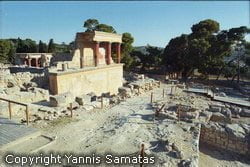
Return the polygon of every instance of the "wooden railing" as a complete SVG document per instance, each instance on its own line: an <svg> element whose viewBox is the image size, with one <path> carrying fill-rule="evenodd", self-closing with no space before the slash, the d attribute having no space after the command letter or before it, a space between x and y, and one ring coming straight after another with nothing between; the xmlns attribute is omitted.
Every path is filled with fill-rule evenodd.
<svg viewBox="0 0 250 167"><path fill-rule="evenodd" d="M28 105L24 103L18 102L12 100L1 98L0 99L0 100L8 102L9 116L10 119L12 119L12 110L11 106L12 102L14 104L20 105L26 107L25 114L26 112L26 122L28 126L29 122L29 109Z"/></svg>

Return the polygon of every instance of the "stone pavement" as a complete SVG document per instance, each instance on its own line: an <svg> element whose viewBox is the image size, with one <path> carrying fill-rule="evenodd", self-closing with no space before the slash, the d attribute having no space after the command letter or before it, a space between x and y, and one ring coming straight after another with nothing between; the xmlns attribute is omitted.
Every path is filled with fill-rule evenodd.
<svg viewBox="0 0 250 167"><path fill-rule="evenodd" d="M11 145L18 144L18 143L23 141L32 137L35 137L41 134L40 133L37 129L18 123L17 123L7 118L0 117L0 149L6 148L7 147Z"/></svg>
<svg viewBox="0 0 250 167"><path fill-rule="evenodd" d="M242 106L246 107L250 107L250 102L248 101L235 98L229 97L228 96L226 97L219 96L213 95L212 90L207 91L206 89L190 88L185 90L186 92L197 93L204 94L212 98L213 100L222 102L229 103Z"/></svg>

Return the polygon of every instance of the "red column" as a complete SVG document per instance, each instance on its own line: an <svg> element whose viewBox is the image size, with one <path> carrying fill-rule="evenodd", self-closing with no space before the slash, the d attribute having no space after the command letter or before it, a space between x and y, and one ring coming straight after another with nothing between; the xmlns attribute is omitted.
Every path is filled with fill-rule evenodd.
<svg viewBox="0 0 250 167"><path fill-rule="evenodd" d="M111 64L111 58L112 60L111 55L111 45L112 45L109 41L107 44L107 49L106 47L107 51L106 54L107 52L107 63L108 65Z"/></svg>
<svg viewBox="0 0 250 167"><path fill-rule="evenodd" d="M97 42L94 44L94 48L95 60L95 66L98 66L99 62L99 42Z"/></svg>
<svg viewBox="0 0 250 167"><path fill-rule="evenodd" d="M117 49L116 47L117 51L117 59L118 59L117 63L120 63L121 55L120 56L121 50L121 44L119 43L117 43Z"/></svg>
<svg viewBox="0 0 250 167"><path fill-rule="evenodd" d="M83 52L84 46L83 48L81 44L79 47L80 51L80 68L84 68L84 57Z"/></svg>

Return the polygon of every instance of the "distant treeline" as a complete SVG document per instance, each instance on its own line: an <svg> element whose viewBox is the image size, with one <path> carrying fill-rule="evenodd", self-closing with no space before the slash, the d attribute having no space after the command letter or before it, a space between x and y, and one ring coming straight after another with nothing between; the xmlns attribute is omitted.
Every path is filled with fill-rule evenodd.
<svg viewBox="0 0 250 167"><path fill-rule="evenodd" d="M3 63L9 63L13 62L14 57L15 53L68 53L72 50L74 46L73 45L74 43L72 42L68 44L64 43L60 44L54 43L54 39L50 39L48 43L46 43L40 40L38 44L37 44L35 40L29 39L22 39L18 38L16 39L12 38L10 39L0 39L0 62Z"/></svg>

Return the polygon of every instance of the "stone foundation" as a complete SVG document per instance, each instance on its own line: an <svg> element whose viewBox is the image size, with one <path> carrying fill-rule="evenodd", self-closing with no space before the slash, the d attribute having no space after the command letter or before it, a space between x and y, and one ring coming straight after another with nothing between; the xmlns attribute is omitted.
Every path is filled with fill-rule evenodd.
<svg viewBox="0 0 250 167"><path fill-rule="evenodd" d="M218 124L202 124L201 128L200 139L200 143L204 143L215 147L221 149L239 154L241 154L249 157L250 155L250 148L249 133L246 129L250 127L246 125L230 124L226 124L224 127Z"/></svg>

